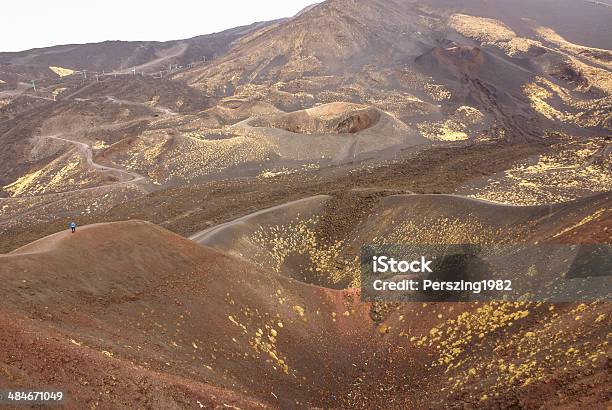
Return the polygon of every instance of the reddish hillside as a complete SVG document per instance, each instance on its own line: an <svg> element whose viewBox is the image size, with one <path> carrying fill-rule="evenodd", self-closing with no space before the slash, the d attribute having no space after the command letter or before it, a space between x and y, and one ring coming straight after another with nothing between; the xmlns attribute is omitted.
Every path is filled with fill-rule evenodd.
<svg viewBox="0 0 612 410"><path fill-rule="evenodd" d="M611 313L609 304L551 306L532 303L452 304L363 304L354 291L336 291L308 285L272 273L259 271L247 262L205 248L148 223L134 221L82 227L74 234L61 232L1 256L0 322L5 330L0 337L1 383L12 388L50 386L68 391L68 408L97 407L127 408L157 406L166 408L225 407L440 408L450 403L490 407L525 406L575 406L579 401L592 408L605 408L605 390L585 387L609 384L605 318ZM490 366L503 357L503 365ZM504 346L503 355L495 347Z"/></svg>

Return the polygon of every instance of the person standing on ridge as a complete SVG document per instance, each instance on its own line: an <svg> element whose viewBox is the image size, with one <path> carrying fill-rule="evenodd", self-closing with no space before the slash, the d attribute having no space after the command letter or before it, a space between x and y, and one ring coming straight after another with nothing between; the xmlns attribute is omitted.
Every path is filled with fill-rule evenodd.
<svg viewBox="0 0 612 410"><path fill-rule="evenodd" d="M69 226L71 230L72 233L75 233L76 229L76 224L75 222L71 222Z"/></svg>

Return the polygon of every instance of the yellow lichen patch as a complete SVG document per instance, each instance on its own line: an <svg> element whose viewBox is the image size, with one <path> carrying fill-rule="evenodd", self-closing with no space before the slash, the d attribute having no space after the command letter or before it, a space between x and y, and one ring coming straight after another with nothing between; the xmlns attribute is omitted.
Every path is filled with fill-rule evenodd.
<svg viewBox="0 0 612 410"><path fill-rule="evenodd" d="M451 383L450 393L464 391L469 387L475 387L475 392L485 390L488 395L502 394L509 389L525 386L535 382L544 382L560 370L571 372L570 368L595 366L608 355L607 347L610 334L606 334L604 320L597 321L602 304L597 302L579 305L562 315L540 302L490 302L473 311L467 311L435 326L424 336L414 336L410 339L416 348L433 348L437 355L431 365L431 369L443 369ZM573 318L578 314L594 326L577 327ZM532 314L538 317L538 326L530 327L533 323Z"/></svg>
<svg viewBox="0 0 612 410"><path fill-rule="evenodd" d="M455 141L466 140L471 127L475 126L483 122L484 116L478 109L470 106L461 106L450 117L445 120L434 122L423 122L416 125L418 129L424 137L431 140L444 141Z"/></svg>
<svg viewBox="0 0 612 410"><path fill-rule="evenodd" d="M612 51L609 50L596 48L579 45L568 41L557 33L551 28L535 24L531 19L530 22L536 32L541 38L558 46L564 51L572 55L578 55L582 58L596 64L604 66L609 69L612 69Z"/></svg>
<svg viewBox="0 0 612 410"><path fill-rule="evenodd" d="M49 69L56 73L58 76L63 77L71 75L75 72L74 70L66 68L55 66L49 66Z"/></svg>
<svg viewBox="0 0 612 410"><path fill-rule="evenodd" d="M67 88L65 87L59 87L55 89L54 89L52 93L52 95L56 96L67 90Z"/></svg>
<svg viewBox="0 0 612 410"><path fill-rule="evenodd" d="M468 187L464 191L468 196L506 204L519 205L534 205L564 202L595 193L608 190L612 183L612 167L610 167L610 156L602 157L600 161L592 161L595 155L605 150L605 143L599 140L577 139L570 139L557 146L554 153L540 155L536 160L521 162L503 173L487 179L486 183L481 186ZM590 221L585 219L582 224Z"/></svg>
<svg viewBox="0 0 612 410"><path fill-rule="evenodd" d="M588 66L574 58L570 58L567 63L585 76L589 82L606 91L608 95L598 98L591 97L587 98L579 98L565 89L543 77L536 77L533 83L523 85L523 92L529 99L532 108L547 118L582 127L595 127L600 126L605 127L612 99L612 81L607 71Z"/></svg>
<svg viewBox="0 0 612 410"><path fill-rule="evenodd" d="M304 317L305 315L305 310L302 306L296 305L295 304L292 308L295 313L299 315L297 316Z"/></svg>
<svg viewBox="0 0 612 410"><path fill-rule="evenodd" d="M337 259L344 241L337 241L329 243L320 239L315 229L320 220L316 217L307 219L297 218L285 224L261 227L250 236L249 241L258 245L258 253L254 259L259 264L268 268L272 267L275 272L280 272L283 265L288 257L297 255L305 257L308 262L305 269L307 273L317 275L335 283L340 282L344 277L341 272L332 268L332 262Z"/></svg>
<svg viewBox="0 0 612 410"><path fill-rule="evenodd" d="M271 322L264 325L264 329L258 328L254 336L249 342L249 344L256 353L261 353L265 355L264 357L266 361L270 363L275 370L278 370L289 375L290 369L287 363L287 358L282 355L278 350L277 345L279 335L279 331L273 328L274 324L275 323Z"/></svg>
<svg viewBox="0 0 612 410"><path fill-rule="evenodd" d="M97 174L94 170L89 169L82 156L69 151L50 162L43 167L22 176L12 183L2 188L11 195L15 197L31 195L38 195L47 193L68 191L93 185L97 182L101 182Z"/></svg>
<svg viewBox="0 0 612 410"><path fill-rule="evenodd" d="M541 43L537 41L517 36L515 32L501 21L489 18L479 17L463 14L453 14L449 19L449 25L459 33L466 37L479 41L484 46L489 45L500 49L510 56L515 56L528 53L532 47L542 47Z"/></svg>
<svg viewBox="0 0 612 410"><path fill-rule="evenodd" d="M516 37L516 33L509 27L499 20L456 13L450 16L448 22L450 27L466 37L472 38L484 42L509 41Z"/></svg>

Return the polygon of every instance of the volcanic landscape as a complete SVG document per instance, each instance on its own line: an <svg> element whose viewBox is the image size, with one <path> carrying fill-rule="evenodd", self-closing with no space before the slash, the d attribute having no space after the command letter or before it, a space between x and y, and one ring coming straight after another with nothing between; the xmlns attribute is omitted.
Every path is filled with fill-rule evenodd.
<svg viewBox="0 0 612 410"><path fill-rule="evenodd" d="M0 54L0 386L15 389L51 387L68 392L64 408L193 408L492 409L521 408L608 409L611 405L611 304L605 300L583 303L549 303L529 301L394 303L361 301L359 251L366 244L608 244L612 243L612 6L606 1L568 0L326 0L290 17L182 40L75 44ZM72 220L79 226L73 235L67 227Z"/></svg>

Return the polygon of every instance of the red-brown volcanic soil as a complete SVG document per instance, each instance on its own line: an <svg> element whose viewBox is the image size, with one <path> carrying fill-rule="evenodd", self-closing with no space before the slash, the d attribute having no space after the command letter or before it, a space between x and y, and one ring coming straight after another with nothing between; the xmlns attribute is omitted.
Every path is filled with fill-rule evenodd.
<svg viewBox="0 0 612 410"><path fill-rule="evenodd" d="M4 329L0 337L0 384L12 388L54 387L68 392L67 408L127 408L260 408L451 408L569 407L605 408L609 371L607 336L611 304L555 305L530 303L454 304L443 303L363 304L355 290L333 290L305 284L255 267L246 261L201 246L149 223L133 221L79 227L76 234L62 232L45 238L0 257L1 302L0 319Z"/></svg>
<svg viewBox="0 0 612 410"><path fill-rule="evenodd" d="M609 190L611 70L609 45L612 9L598 1L552 0L403 0L327 0L289 18L171 42L114 42L61 46L0 54L0 184L0 253L0 277L0 387L24 390L57 389L68 393L64 408L118 409L251 408L426 409L609 409L611 405L610 302L552 304L522 301L479 303L367 303L360 300L359 247L369 243L514 243L609 244L612 240L612 197ZM467 186L480 188L472 194L506 203L517 190L532 206L512 206L457 196ZM50 65L78 71L60 79ZM72 220L80 225L75 234L63 231ZM539 283L538 271L527 270L528 280Z"/></svg>

